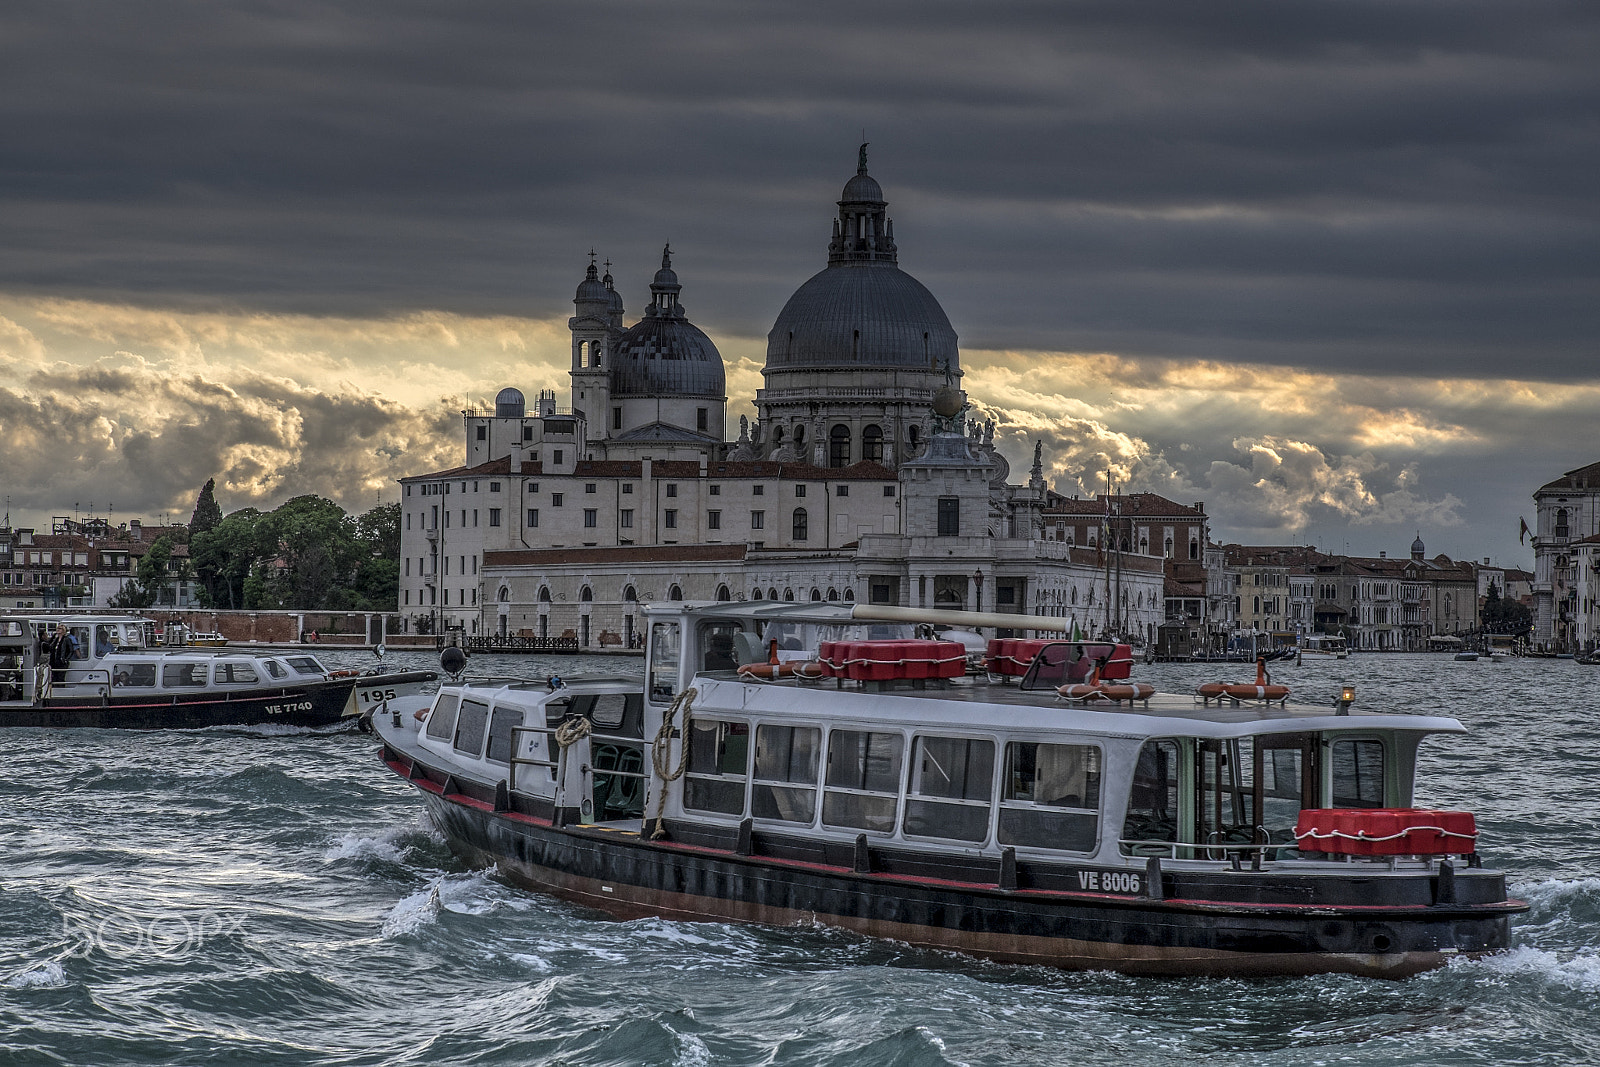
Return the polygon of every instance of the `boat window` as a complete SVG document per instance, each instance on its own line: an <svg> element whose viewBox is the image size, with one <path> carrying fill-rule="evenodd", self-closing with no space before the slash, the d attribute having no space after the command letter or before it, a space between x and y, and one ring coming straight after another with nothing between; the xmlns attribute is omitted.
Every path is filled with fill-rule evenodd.
<svg viewBox="0 0 1600 1067"><path fill-rule="evenodd" d="M137 663L118 666L113 676L113 684L120 687L154 687L156 683L156 665L152 663Z"/></svg>
<svg viewBox="0 0 1600 1067"><path fill-rule="evenodd" d="M206 686L207 681L206 665L202 663L168 663L163 665L162 674L162 686L166 688L194 688Z"/></svg>
<svg viewBox="0 0 1600 1067"><path fill-rule="evenodd" d="M1101 750L1096 746L1015 742L1007 744L1003 795L998 826L998 839L1001 844L1019 845L1085 852L1095 849L1101 782Z"/></svg>
<svg viewBox="0 0 1600 1067"><path fill-rule="evenodd" d="M70 657L74 660L86 660L90 658L91 651L90 638L92 629L88 626L72 626L69 632L74 640L70 647Z"/></svg>
<svg viewBox="0 0 1600 1067"><path fill-rule="evenodd" d="M259 677L253 666L246 662L223 662L216 664L215 679L217 684L254 684L259 682Z"/></svg>
<svg viewBox="0 0 1600 1067"><path fill-rule="evenodd" d="M1171 850L1164 842L1176 842L1178 827L1179 749L1174 740L1147 741L1141 749L1134 769L1126 818L1122 834L1122 852L1132 855L1167 855Z"/></svg>
<svg viewBox="0 0 1600 1067"><path fill-rule="evenodd" d="M893 833L896 819L904 739L899 733L832 730L830 734L822 821L827 825Z"/></svg>
<svg viewBox="0 0 1600 1067"><path fill-rule="evenodd" d="M917 737L903 826L907 835L983 842L988 836L990 806L992 801L995 745L991 740L941 737Z"/></svg>
<svg viewBox="0 0 1600 1067"><path fill-rule="evenodd" d="M520 708L495 708L491 719L488 736L488 744L485 758L490 761L509 765L514 728L521 726L523 721L523 713Z"/></svg>
<svg viewBox="0 0 1600 1067"><path fill-rule="evenodd" d="M456 751L475 757L481 753L483 749L488 717L488 705L481 702L468 700L461 703L453 744Z"/></svg>
<svg viewBox="0 0 1600 1067"><path fill-rule="evenodd" d="M1332 805L1336 808L1376 808L1384 806L1384 751L1382 742L1376 739L1336 740L1332 747Z"/></svg>
<svg viewBox="0 0 1600 1067"><path fill-rule="evenodd" d="M287 677L289 672L286 666L280 661L273 659L261 661L269 676L275 679L281 679Z"/></svg>
<svg viewBox="0 0 1600 1067"><path fill-rule="evenodd" d="M432 739L443 740L453 737L459 700L459 696L453 693L447 694L441 692L427 721L427 735Z"/></svg>
<svg viewBox="0 0 1600 1067"><path fill-rule="evenodd" d="M821 738L819 728L763 725L757 729L751 808L753 817L809 824L814 818Z"/></svg>
<svg viewBox="0 0 1600 1067"><path fill-rule="evenodd" d="M677 692L680 649L680 630L677 622L657 622L652 625L650 649L649 684L650 699L654 703L669 704Z"/></svg>
<svg viewBox="0 0 1600 1067"><path fill-rule="evenodd" d="M327 673L321 664L314 658L310 656L291 656L286 658L289 664L300 675L322 675Z"/></svg>
<svg viewBox="0 0 1600 1067"><path fill-rule="evenodd" d="M687 774L684 795L684 806L689 809L726 814L741 815L744 810L744 784L748 772L750 727L747 723L695 718L691 720Z"/></svg>

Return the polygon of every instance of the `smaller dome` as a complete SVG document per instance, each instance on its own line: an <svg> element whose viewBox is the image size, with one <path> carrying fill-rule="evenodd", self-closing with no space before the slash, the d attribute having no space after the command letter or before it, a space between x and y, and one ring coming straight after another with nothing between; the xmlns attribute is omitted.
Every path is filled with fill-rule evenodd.
<svg viewBox="0 0 1600 1067"><path fill-rule="evenodd" d="M595 264L592 261L587 270L586 278L578 285L574 300L575 304L594 303L605 304L609 302L609 293L606 286L599 278Z"/></svg>
<svg viewBox="0 0 1600 1067"><path fill-rule="evenodd" d="M497 395L495 400L496 418L520 418L525 417L526 411L525 395L519 390L513 387L503 388Z"/></svg>
<svg viewBox="0 0 1600 1067"><path fill-rule="evenodd" d="M844 187L841 198L842 202L866 202L883 203L883 195L881 187L877 181L863 171L852 177Z"/></svg>
<svg viewBox="0 0 1600 1067"><path fill-rule="evenodd" d="M1425 552L1425 546L1419 532L1416 538L1411 545L1411 554L1414 559L1420 559L1424 558Z"/></svg>

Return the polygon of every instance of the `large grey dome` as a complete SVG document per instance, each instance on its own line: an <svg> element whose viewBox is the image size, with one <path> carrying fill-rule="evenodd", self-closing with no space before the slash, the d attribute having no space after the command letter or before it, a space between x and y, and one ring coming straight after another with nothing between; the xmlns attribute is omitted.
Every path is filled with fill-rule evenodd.
<svg viewBox="0 0 1600 1067"><path fill-rule="evenodd" d="M893 264L879 261L830 265L803 284L783 307L769 336L766 364L769 370L787 367L839 367L888 366L940 370L947 360L952 370L958 367L958 339L941 305L925 286Z"/></svg>
<svg viewBox="0 0 1600 1067"><path fill-rule="evenodd" d="M614 344L610 372L610 392L615 397L647 397L692 396L726 398L724 365L718 349L704 333L684 318L647 317L625 332Z"/></svg>
<svg viewBox="0 0 1600 1067"><path fill-rule="evenodd" d="M931 370L958 369L958 340L943 309L928 289L899 268L894 232L878 182L867 173L866 144L861 146L857 173L846 184L830 242L827 268L807 280L786 303L769 334L766 367L768 371L790 368L837 368L896 367Z"/></svg>

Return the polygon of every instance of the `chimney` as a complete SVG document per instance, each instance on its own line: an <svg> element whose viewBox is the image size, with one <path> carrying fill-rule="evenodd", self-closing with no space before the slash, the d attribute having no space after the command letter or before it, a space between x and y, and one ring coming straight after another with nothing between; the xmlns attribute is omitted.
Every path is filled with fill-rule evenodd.
<svg viewBox="0 0 1600 1067"><path fill-rule="evenodd" d="M1380 550L1379 559L1386 559L1386 550Z"/></svg>
<svg viewBox="0 0 1600 1067"><path fill-rule="evenodd" d="M641 462L641 479L648 482L652 477L652 458L646 455Z"/></svg>

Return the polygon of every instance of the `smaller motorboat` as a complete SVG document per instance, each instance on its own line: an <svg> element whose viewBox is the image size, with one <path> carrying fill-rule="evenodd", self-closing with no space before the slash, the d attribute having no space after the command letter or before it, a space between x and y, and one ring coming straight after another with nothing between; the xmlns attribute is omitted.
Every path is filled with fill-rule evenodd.
<svg viewBox="0 0 1600 1067"><path fill-rule="evenodd" d="M1456 653L1454 656L1455 661L1460 662L1475 662L1479 660L1480 656L1478 652L1470 650L1464 650Z"/></svg>

